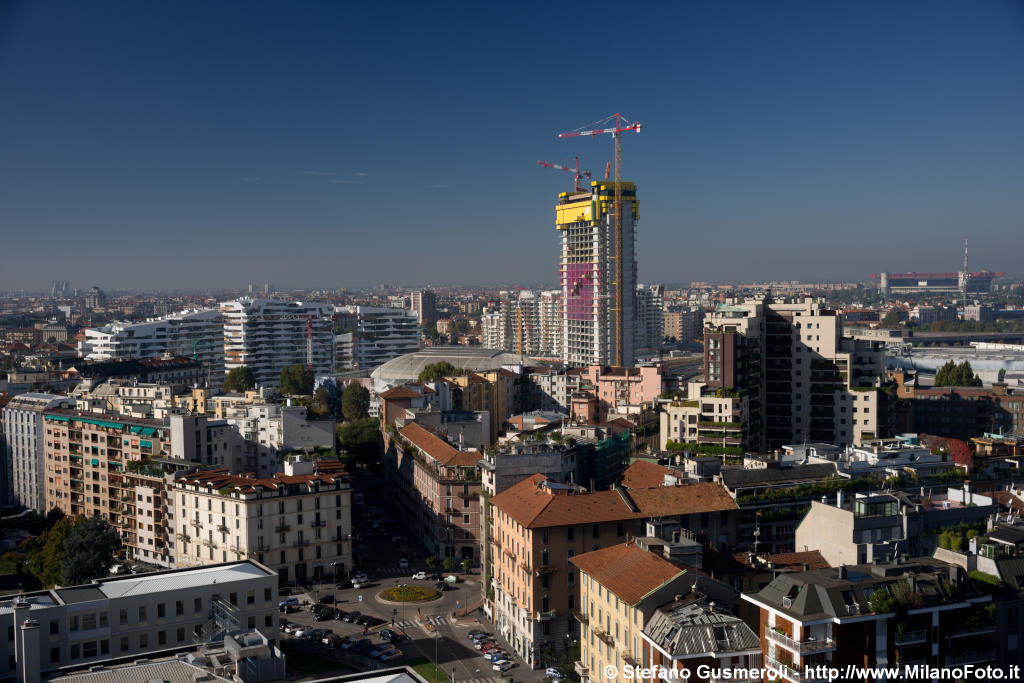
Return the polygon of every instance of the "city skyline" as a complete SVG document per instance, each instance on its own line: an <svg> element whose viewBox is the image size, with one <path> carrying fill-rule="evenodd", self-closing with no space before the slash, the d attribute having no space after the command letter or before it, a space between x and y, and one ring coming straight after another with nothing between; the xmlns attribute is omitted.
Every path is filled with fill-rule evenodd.
<svg viewBox="0 0 1024 683"><path fill-rule="evenodd" d="M569 175L537 167L536 159L566 164L575 156L599 178L611 156L610 139L557 140L557 135L620 110L645 126L624 141L624 179L645 188L637 245L640 282L788 280L863 280L873 271L957 271L963 234L971 235L971 266L1016 274L1007 255L1024 248L1018 199L1024 189L1024 142L1018 117L1024 103L1024 11L1009 2L970 6L928 3L822 6L805 3L651 6L630 12L619 45L609 47L603 26L618 15L610 4L570 18L539 6L522 11L511 25L496 8L405 8L395 17L375 7L247 5L246 11L188 3L155 10L130 5L10 4L1 9L0 85L9 104L0 111L0 214L8 253L30 255L52 244L41 269L37 258L6 259L0 290L44 290L54 278L107 289L234 288L268 280L283 288L352 288L386 281L470 285L558 282L552 199L568 187ZM622 82L622 93L595 93L594 84Z"/></svg>

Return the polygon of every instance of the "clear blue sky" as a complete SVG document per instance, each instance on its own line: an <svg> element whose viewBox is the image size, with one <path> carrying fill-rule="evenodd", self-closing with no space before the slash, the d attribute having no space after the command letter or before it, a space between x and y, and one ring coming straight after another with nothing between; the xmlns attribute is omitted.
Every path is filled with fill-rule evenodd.
<svg viewBox="0 0 1024 683"><path fill-rule="evenodd" d="M555 283L557 245L552 203L570 176L535 166L538 159L566 163L578 154L584 166L600 173L611 156L610 136L560 141L555 135L619 111L644 123L644 131L624 139L624 177L640 186L639 269L641 281L860 278L883 269L956 270L963 234L970 233L972 266L1019 273L1024 244L1024 3L1015 1L827 2L494 3L190 2L0 2L0 289L47 287L50 279L67 278L79 287L216 287L268 281L284 286L349 286L378 283L478 284Z"/></svg>

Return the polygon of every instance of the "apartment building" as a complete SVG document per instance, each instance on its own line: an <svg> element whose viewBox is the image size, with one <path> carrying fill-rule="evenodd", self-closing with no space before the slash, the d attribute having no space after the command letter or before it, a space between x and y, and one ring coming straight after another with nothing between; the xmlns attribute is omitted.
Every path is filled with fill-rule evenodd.
<svg viewBox="0 0 1024 683"><path fill-rule="evenodd" d="M420 325L426 327L433 327L437 320L437 313L436 309L437 297L434 292L427 290L418 290L412 292L410 297L411 301L411 309Z"/></svg>
<svg viewBox="0 0 1024 683"><path fill-rule="evenodd" d="M42 512L46 510L45 501L45 467L43 414L47 411L59 407L74 407L74 400L53 394L35 393L27 393L14 396L2 410L2 427L0 431L3 460L0 470L0 500L6 505L19 505Z"/></svg>
<svg viewBox="0 0 1024 683"><path fill-rule="evenodd" d="M421 337L419 325L416 314L411 311L399 308L358 306L343 306L335 308L341 329L355 329L354 367L360 370L372 369L400 356L420 350Z"/></svg>
<svg viewBox="0 0 1024 683"><path fill-rule="evenodd" d="M225 631L244 629L256 630L272 641L277 639L278 579L269 569L251 560L196 568L99 579L89 584L8 596L0 604L0 629L4 628L10 637L0 640L0 677L11 680L26 673L40 676L64 667L88 666L118 659L164 656L224 637Z"/></svg>
<svg viewBox="0 0 1024 683"><path fill-rule="evenodd" d="M760 636L765 665L780 671L784 681L805 683L816 667L900 667L902 675L925 679L935 676L923 667L950 668L967 664L983 665L996 659L994 608L991 596L974 588L961 567L928 557L897 559L893 561L839 566L835 569L822 569L781 574L759 592L741 595L759 609ZM846 680L874 680L870 677Z"/></svg>
<svg viewBox="0 0 1024 683"><path fill-rule="evenodd" d="M634 345L636 349L652 349L661 346L663 341L664 317L664 297L665 289L664 285L648 285L638 284L636 291L636 304L637 318L634 329Z"/></svg>
<svg viewBox="0 0 1024 683"><path fill-rule="evenodd" d="M480 563L481 504L481 479L478 467L481 452L458 450L435 433L412 421L393 434L387 433L384 461L392 478L396 499L410 526L428 549L438 557L450 557L458 561L469 560L474 564Z"/></svg>
<svg viewBox="0 0 1024 683"><path fill-rule="evenodd" d="M472 372L444 379L453 387L453 397L456 409L468 411L484 411L490 413L490 443L495 443L507 419L519 411L521 403L519 399L520 377L517 373L502 368L496 370Z"/></svg>
<svg viewBox="0 0 1024 683"><path fill-rule="evenodd" d="M880 342L857 340L844 336L841 315L816 300L788 301L765 299L721 304L705 318L705 383L690 383L686 399L673 404L662 419L662 446L669 440L726 449L762 451L780 448L786 444L813 441L845 445L875 438L885 426L883 393L880 382L884 371L884 351Z"/></svg>
<svg viewBox="0 0 1024 683"><path fill-rule="evenodd" d="M249 558L273 568L282 584L327 580L343 575L352 568L352 526L351 487L338 461L305 461L291 456L285 464L285 472L266 477L235 475L222 469L202 470L175 478L171 495L173 499L176 567L184 567Z"/></svg>
<svg viewBox="0 0 1024 683"><path fill-rule="evenodd" d="M80 355L87 360L99 361L118 360L140 360L156 357L187 357L200 362L209 379L210 386L219 387L224 378L224 330L221 310L214 308L188 310L139 323L116 322L97 328L92 328L84 330L85 338L78 346Z"/></svg>
<svg viewBox="0 0 1024 683"><path fill-rule="evenodd" d="M796 550L818 550L830 564L862 564L891 558L895 554L928 555L938 546L938 534L943 528L966 524L976 525L984 529L990 518L998 512L998 506L992 498L973 492L969 481L961 488L950 488L919 494L874 492L849 495L839 492L833 500L811 501L810 509L795 530Z"/></svg>
<svg viewBox="0 0 1024 683"><path fill-rule="evenodd" d="M622 414L639 412L645 405L650 405L662 393L662 370L660 366L622 367L614 367L593 365L582 369L580 390L591 393L598 401L598 422L604 422L610 413Z"/></svg>
<svg viewBox="0 0 1024 683"><path fill-rule="evenodd" d="M489 302L481 318L482 345L487 348L501 349L529 355L557 357L562 343L561 292L557 290L547 291L520 290L516 292L501 291L497 300Z"/></svg>
<svg viewBox="0 0 1024 683"><path fill-rule="evenodd" d="M67 516L98 516L108 521L121 535L126 558L167 566L173 561L172 541L168 532L168 518L172 515L165 494L166 486L165 473L187 467L187 463L175 463L164 459L171 455L170 429L160 421L56 408L44 412L45 509L58 508Z"/></svg>
<svg viewBox="0 0 1024 683"><path fill-rule="evenodd" d="M539 473L492 497L487 530L490 581L485 608L498 630L529 664L539 663L545 650L563 654L568 639L578 635L573 613L579 609L580 592L575 567L569 562L575 555L623 543L647 530L642 521L656 518L663 533L686 529L711 543L728 547L735 539L736 505L717 485L711 484L632 490L619 489L589 492L577 486L550 481Z"/></svg>
<svg viewBox="0 0 1024 683"><path fill-rule="evenodd" d="M244 366L251 369L259 385L278 386L281 371L287 366L311 364L315 374L331 373L334 368L333 308L327 304L242 297L236 300L221 303L220 312L223 317L224 358L226 371Z"/></svg>
<svg viewBox="0 0 1024 683"><path fill-rule="evenodd" d="M703 328L704 312L702 308L696 307L687 308L674 306L663 312L663 333L664 337L678 341L688 343L703 339Z"/></svg>

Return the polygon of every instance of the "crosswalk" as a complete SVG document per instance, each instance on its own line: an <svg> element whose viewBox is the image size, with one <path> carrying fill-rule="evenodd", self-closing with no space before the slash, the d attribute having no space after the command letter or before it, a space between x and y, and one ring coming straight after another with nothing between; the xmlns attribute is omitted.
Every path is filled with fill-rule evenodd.
<svg viewBox="0 0 1024 683"><path fill-rule="evenodd" d="M504 680L500 677L491 677L469 678L461 678L456 676L457 683L500 683Z"/></svg>
<svg viewBox="0 0 1024 683"><path fill-rule="evenodd" d="M400 620L395 623L395 627L401 629L406 629L413 628L428 624L435 626L451 624L456 623L457 620L449 616L429 616L426 621L422 623L415 619Z"/></svg>

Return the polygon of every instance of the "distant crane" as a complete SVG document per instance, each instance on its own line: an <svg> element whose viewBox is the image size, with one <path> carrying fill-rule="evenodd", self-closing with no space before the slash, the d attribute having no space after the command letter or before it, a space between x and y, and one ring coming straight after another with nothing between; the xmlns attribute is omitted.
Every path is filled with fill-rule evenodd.
<svg viewBox="0 0 1024 683"><path fill-rule="evenodd" d="M559 134L558 138L563 138L611 134L614 140L615 184L615 234L615 299L614 303L616 344L615 366L623 366L624 327L623 312L624 305L622 252L623 248L621 182L621 133L629 131L640 132L642 125L638 122L632 122L617 113L593 124L594 128L583 128ZM610 123L614 119L614 126L601 128L597 126Z"/></svg>
<svg viewBox="0 0 1024 683"><path fill-rule="evenodd" d="M573 187L575 192L583 192L588 190L580 182L582 177L586 177L588 181L592 178L590 171L579 169L579 158L575 156L575 167L572 168L548 162L541 161L537 161L537 164L547 168L553 168L559 170L566 171L574 174L574 178Z"/></svg>

